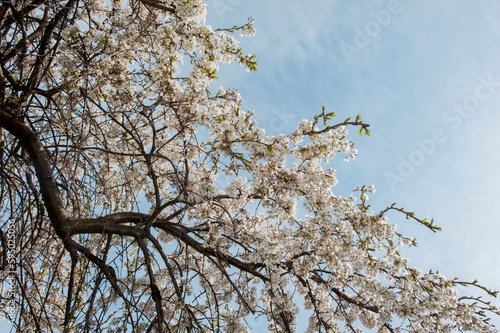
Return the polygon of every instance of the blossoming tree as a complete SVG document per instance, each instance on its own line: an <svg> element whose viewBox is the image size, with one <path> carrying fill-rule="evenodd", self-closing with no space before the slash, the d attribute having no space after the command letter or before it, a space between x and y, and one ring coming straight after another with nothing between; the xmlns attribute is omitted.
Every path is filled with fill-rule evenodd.
<svg viewBox="0 0 500 333"><path fill-rule="evenodd" d="M249 330L245 318L263 316L267 319L269 331L294 332L298 320L309 320L309 332L359 332L364 327L386 332L495 331L486 318L500 310L479 296L458 295L455 286L478 286L478 291L496 297L496 293L474 282L466 282L411 267L400 247L415 245L414 240L397 232L384 215L393 209L434 231L439 227L393 205L378 213L370 210L367 199L373 187L358 187L359 199L335 195L336 176L326 164L338 154L354 159L354 144L346 139L348 126L366 135L369 127L359 118L333 123L334 114L323 110L309 120L300 121L293 133L270 136L253 121L251 111L242 110L240 97L234 89L211 88L220 63L238 62L251 71L256 69L255 56L243 54L233 34L253 35L252 20L239 27L217 30L205 24L205 3L201 0L14 0L1 3L0 140L1 310L17 332L177 332L216 331L237 332ZM216 180L222 174L231 181L222 187ZM297 303L311 311L301 314Z"/></svg>

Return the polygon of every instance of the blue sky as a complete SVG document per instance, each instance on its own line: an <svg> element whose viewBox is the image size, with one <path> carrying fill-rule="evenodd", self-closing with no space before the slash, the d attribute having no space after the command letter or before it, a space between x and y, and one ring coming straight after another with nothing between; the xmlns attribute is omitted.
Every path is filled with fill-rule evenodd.
<svg viewBox="0 0 500 333"><path fill-rule="evenodd" d="M341 120L359 113L371 127L372 135L368 137L351 136L359 150L358 158L348 163L333 161L339 179L338 193L344 195L363 184L376 186L377 191L371 198L374 209L379 210L394 202L422 217L433 218L444 230L436 234L397 215L390 218L405 234L415 236L419 246L407 253L412 263L424 270L437 270L451 278L458 276L465 280L478 280L491 288L500 289L500 201L497 194L500 187L500 129L500 1L428 0L286 1L213 0L208 3L208 23L215 27L228 27L245 23L248 16L255 18L256 36L240 38L245 52L257 54L258 69L257 73L247 73L237 65L223 67L215 84L234 87L242 94L245 107L254 109L258 123L272 133L292 131L296 122L320 112L323 104ZM500 327L500 318L493 318L494 322Z"/></svg>
<svg viewBox="0 0 500 333"><path fill-rule="evenodd" d="M304 118L311 119L324 105L341 120L359 113L371 126L372 136L360 138L353 129L351 137L359 150L358 159L344 164L340 158L332 163L340 181L335 191L344 196L358 186L375 184L377 192L370 197L374 209L379 210L395 202L422 217L433 218L444 230L436 234L397 215L390 217L406 235L415 235L419 246L407 253L412 263L424 270L436 269L450 278L458 276L465 280L478 280L489 287L500 290L500 200L497 193L500 188L500 36L500 1L484 0L398 0L318 0L314 1L278 0L269 1L213 0L208 2L208 21L214 28L245 24L249 15L256 19L257 36L240 38L245 52L257 54L258 72L248 73L238 65L222 67L217 85L236 87L242 95L245 107L254 109L258 123L272 133L292 131L298 121ZM355 53L344 52L349 46L357 48ZM500 328L500 318L493 318L493 322ZM379 13L390 10L390 18ZM368 37L357 36L361 30ZM1 322L0 331L6 328Z"/></svg>

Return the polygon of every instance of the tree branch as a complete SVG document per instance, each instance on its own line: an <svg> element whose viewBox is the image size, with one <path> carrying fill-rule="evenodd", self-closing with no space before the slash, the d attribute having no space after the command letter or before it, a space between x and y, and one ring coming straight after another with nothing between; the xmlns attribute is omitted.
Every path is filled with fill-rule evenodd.
<svg viewBox="0 0 500 333"><path fill-rule="evenodd" d="M175 8L167 6L158 1L150 0L139 0L145 5L151 6L153 7L157 9L158 9L175 14Z"/></svg>
<svg viewBox="0 0 500 333"><path fill-rule="evenodd" d="M41 142L36 133L26 125L11 115L3 107L0 111L0 126L8 131L19 140L22 147L27 151L32 162L40 185L40 190L45 207L48 215L57 234L63 239L65 238L67 233L65 227L68 217L61 198L61 194L54 177L50 159Z"/></svg>

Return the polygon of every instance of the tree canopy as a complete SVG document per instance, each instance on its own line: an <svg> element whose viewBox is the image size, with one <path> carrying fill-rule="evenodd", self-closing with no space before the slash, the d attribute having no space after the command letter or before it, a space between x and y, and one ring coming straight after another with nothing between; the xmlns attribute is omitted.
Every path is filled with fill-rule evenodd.
<svg viewBox="0 0 500 333"><path fill-rule="evenodd" d="M291 134L268 135L255 121L251 110L243 110L241 97L235 89L213 88L219 64L237 62L250 71L256 70L256 56L242 52L235 35L253 35L252 19L240 26L215 29L205 23L206 5L203 0L13 0L0 5L0 224L2 283L0 309L17 331L36 332L244 332L252 329L245 319L264 315L272 332L294 332L298 320L309 320L309 332L359 332L365 328L388 332L444 332L459 331L494 332L487 318L500 312L486 297L459 294L456 286L472 286L489 298L498 294L474 281L468 282L412 267L401 250L406 246L416 246L415 240L398 232L385 215L393 210L435 232L439 227L393 204L378 213L371 210L368 197L375 187L360 185L350 197L335 195L336 175L328 163L336 157L351 159L358 153L348 138L348 127L369 135L368 125L358 116L340 122L324 107L309 120L302 120ZM222 174L230 180L224 187L217 180ZM302 314L299 303L309 311Z"/></svg>

